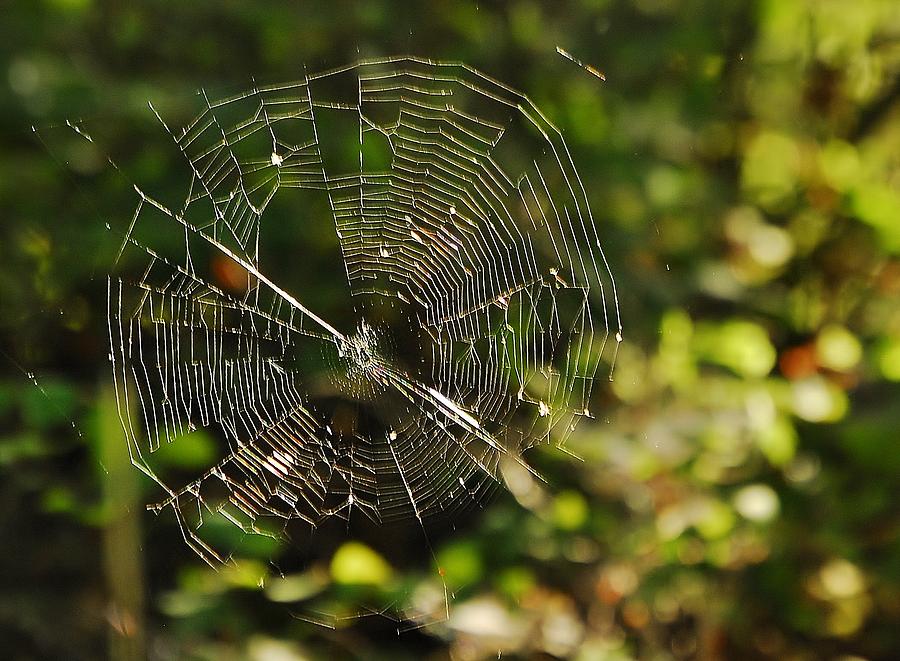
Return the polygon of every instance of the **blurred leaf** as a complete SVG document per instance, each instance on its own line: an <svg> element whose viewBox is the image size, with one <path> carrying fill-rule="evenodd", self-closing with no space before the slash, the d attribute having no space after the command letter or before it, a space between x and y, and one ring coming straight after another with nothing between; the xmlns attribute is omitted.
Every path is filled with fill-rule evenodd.
<svg viewBox="0 0 900 661"><path fill-rule="evenodd" d="M331 574L336 583L349 584L383 586L391 579L393 572L390 566L382 557L369 547L359 542L347 542L336 551L331 562Z"/></svg>
<svg viewBox="0 0 900 661"><path fill-rule="evenodd" d="M437 562L450 589L456 590L476 583L481 579L483 572L483 563L481 550L475 542L470 540L459 540L451 543L442 548L437 555Z"/></svg>
<svg viewBox="0 0 900 661"><path fill-rule="evenodd" d="M770 424L761 428L757 434L757 443L764 456L775 466L784 466L794 457L798 441L797 432L789 420L779 417Z"/></svg>
<svg viewBox="0 0 900 661"><path fill-rule="evenodd" d="M707 539L713 539L720 538L730 533L735 523L735 518L733 510L725 503L719 500L709 499L703 503L699 517L695 524L696 529Z"/></svg>
<svg viewBox="0 0 900 661"><path fill-rule="evenodd" d="M314 568L306 572L278 577L274 577L267 581L265 587L265 594L271 600L277 602L290 602L304 600L318 593L326 587L328 580L327 573L318 571Z"/></svg>
<svg viewBox="0 0 900 661"><path fill-rule="evenodd" d="M554 521L558 528L568 531L575 530L582 527L586 523L589 513L587 502L581 494L575 491L563 491L554 498L553 507L553 515Z"/></svg>
<svg viewBox="0 0 900 661"><path fill-rule="evenodd" d="M862 357L862 348L857 338L845 328L837 325L829 325L821 330L816 340L816 349L819 362L825 367L838 371L848 371L857 365Z"/></svg>
<svg viewBox="0 0 900 661"><path fill-rule="evenodd" d="M775 363L776 355L767 333L763 328L751 322L735 320L719 324L700 324L697 328L695 343L695 349L700 357L727 367L740 375L748 377L759 377L767 375L772 369Z"/></svg>

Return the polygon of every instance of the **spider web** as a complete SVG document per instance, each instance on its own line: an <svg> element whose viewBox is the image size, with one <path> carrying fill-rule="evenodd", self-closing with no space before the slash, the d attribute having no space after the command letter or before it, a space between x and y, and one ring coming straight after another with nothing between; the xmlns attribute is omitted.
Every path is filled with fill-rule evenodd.
<svg viewBox="0 0 900 661"><path fill-rule="evenodd" d="M156 114L190 167L188 190L168 205L136 186L137 202L116 262L144 265L136 277L114 273L109 278L109 341L119 412L133 463L161 485L167 495L151 509L174 511L188 545L214 567L230 557L204 534L210 517L223 518L246 532L283 537L292 522L314 529L330 518L365 517L378 524L415 516L424 527L429 519L458 516L501 484L503 461L523 463L522 452L542 441L562 446L580 419L590 415L591 388L604 359L613 362L622 335L616 291L582 184L560 133L527 97L465 65L406 57L363 61L286 84L262 86L216 101L201 91L203 110L183 128L172 129ZM266 263L267 207L294 190L327 199L330 219L302 207L295 209L297 254L303 257L305 228L330 223L344 273L350 324L330 321L305 303L316 292L282 285ZM177 484L158 475L153 454L171 443L190 444L194 433L212 433L223 453L205 472ZM240 286L223 282L222 271L239 274Z"/></svg>

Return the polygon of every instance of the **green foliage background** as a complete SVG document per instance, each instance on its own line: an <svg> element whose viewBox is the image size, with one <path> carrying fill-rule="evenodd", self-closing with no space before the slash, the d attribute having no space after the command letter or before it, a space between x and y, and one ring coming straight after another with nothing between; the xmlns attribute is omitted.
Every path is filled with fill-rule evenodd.
<svg viewBox="0 0 900 661"><path fill-rule="evenodd" d="M124 3L101 0L12 0L0 14L0 348L0 650L6 659L152 658L156 659L459 658L698 659L889 659L900 655L900 451L900 7L895 0L582 0L578 2L256 2ZM111 402L105 342L105 268L98 251L106 200L129 192L80 187L77 164L43 147L38 138L67 118L103 118L118 126L116 149L134 180L166 183L165 141L145 103L190 101L197 87L232 91L258 80L282 81L368 56L406 53L465 62L527 93L563 131L585 184L618 282L626 329L614 380L598 394L596 422L580 426L569 447L583 462L547 448L528 456L551 479L546 487L525 480L448 533L433 538L435 563L417 531L376 535L364 543L325 533L302 548L248 542L241 562L216 574L183 546L175 523L142 511L158 494L129 467ZM449 619L401 635L388 617L343 618L366 604L442 604L438 565L453 595ZM555 53L557 45L606 73L605 84ZM202 445L165 459L188 468L206 460ZM334 630L306 622L320 611ZM303 240L334 231L322 221ZM284 246L297 240L286 225Z"/></svg>

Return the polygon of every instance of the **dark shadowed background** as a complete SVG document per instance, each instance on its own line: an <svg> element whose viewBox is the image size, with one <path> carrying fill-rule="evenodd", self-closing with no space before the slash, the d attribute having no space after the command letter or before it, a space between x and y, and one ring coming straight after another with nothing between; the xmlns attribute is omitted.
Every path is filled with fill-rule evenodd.
<svg viewBox="0 0 900 661"><path fill-rule="evenodd" d="M0 514L0 656L9 659L391 659L570 658L583 659L890 659L900 653L900 451L900 9L895 1L584 0L573 2L118 2L99 0L15 0L0 10ZM165 185L170 146L146 103L197 112L199 87L221 94L263 82L285 81L362 58L394 53L463 61L525 92L563 132L586 188L619 287L625 332L613 380L597 388L594 420L580 425L569 446L583 461L546 447L527 456L550 480L501 495L432 537L433 557L416 527L349 540L339 526L297 546L247 542L240 562L215 573L187 549L173 520L143 510L160 493L128 465L110 383L105 330L107 256L101 249L105 218L131 190L84 184L77 160L55 141L67 118L106 126L109 149L133 179ZM302 283L304 271L341 273L339 264L313 247L335 231L325 218L302 232L283 224L281 276ZM397 610L442 600L431 588L439 565L451 592L450 619L398 635ZM195 447L163 457L174 467L192 470L208 461L208 448ZM606 75L606 82L556 53L557 45ZM382 616L354 617L367 604L393 604ZM329 292L319 287L305 294L326 310Z"/></svg>

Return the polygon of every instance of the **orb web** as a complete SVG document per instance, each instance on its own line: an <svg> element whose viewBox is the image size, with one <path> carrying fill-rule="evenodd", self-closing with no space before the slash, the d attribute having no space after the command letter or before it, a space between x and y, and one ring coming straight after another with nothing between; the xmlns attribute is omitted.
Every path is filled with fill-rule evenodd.
<svg viewBox="0 0 900 661"><path fill-rule="evenodd" d="M209 518L224 520L248 533L283 536L292 522L315 528L329 518L365 517L378 524L415 516L424 526L430 518L458 515L502 483L502 462L525 463L522 453L537 443L563 444L580 419L591 415L591 390L604 362L613 363L621 333L617 294L585 192L561 134L526 96L463 64L403 57L363 61L285 84L257 87L217 101L201 91L202 111L182 128L173 128L154 110L190 169L185 194L166 203L135 185L137 200L117 261L143 264L136 277L114 272L109 279L109 342L120 416L133 463L160 484L166 495L150 508L175 512L187 543L211 565L227 561L230 555L205 534ZM297 207L291 231L298 260L318 249L305 242L311 232L333 236L352 324L331 323L302 282L290 287L267 267L267 231L267 208L293 190L327 199L328 217ZM168 444L190 444L197 433L214 437L221 454L202 473L175 483L157 470L152 456Z"/></svg>

